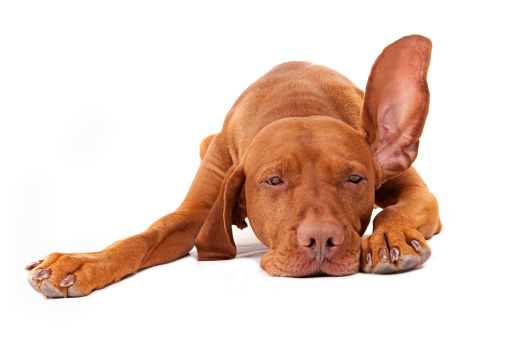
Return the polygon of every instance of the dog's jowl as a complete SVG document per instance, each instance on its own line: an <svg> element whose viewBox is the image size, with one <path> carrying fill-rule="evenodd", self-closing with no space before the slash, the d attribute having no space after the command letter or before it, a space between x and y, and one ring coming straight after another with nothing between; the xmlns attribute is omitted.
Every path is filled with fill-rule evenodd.
<svg viewBox="0 0 507 338"><path fill-rule="evenodd" d="M289 62L277 66L250 86L236 101L227 115L220 133L205 138L200 148L201 164L185 199L176 211L156 221L145 232L116 242L98 253L54 253L27 266L29 283L35 290L48 297L73 297L86 295L142 268L172 261L183 256L196 246L199 260L232 259L237 254L231 226L246 227L246 217L255 234L270 250L262 257L261 266L271 276L349 275L360 271L372 273L393 273L417 268L428 260L430 253L426 240L441 231L437 201L412 165L417 156L419 143L429 108L429 92L426 80L432 45L429 39L415 35L405 37L386 47L374 63L364 92L341 74L328 68L304 62ZM375 205L383 209L373 220L373 233L367 239L362 237L369 223Z"/></svg>

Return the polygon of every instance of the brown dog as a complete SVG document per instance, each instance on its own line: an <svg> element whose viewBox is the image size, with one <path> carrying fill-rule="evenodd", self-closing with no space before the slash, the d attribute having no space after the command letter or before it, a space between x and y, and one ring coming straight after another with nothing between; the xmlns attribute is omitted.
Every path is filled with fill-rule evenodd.
<svg viewBox="0 0 507 338"><path fill-rule="evenodd" d="M232 224L244 228L246 216L255 234L271 250L262 257L261 267L272 276L349 275L358 272L390 273L412 269L423 264L431 254L425 240L441 230L437 202L413 167L429 106L429 93L426 79L432 47L430 40L421 36L407 36L386 47L372 67L365 94L348 79L331 69L303 62L292 62L277 66L247 89L235 103L226 118L221 132L205 139L201 145L201 165L185 199L176 211L160 219L140 234L114 243L103 251L93 253L53 254L28 266L30 284L39 292L48 297L84 296L142 268L172 261L183 256L196 246L199 260L229 259L235 257L236 249L232 235ZM365 240L361 238L367 227L375 204L384 209L373 221L373 234Z"/></svg>

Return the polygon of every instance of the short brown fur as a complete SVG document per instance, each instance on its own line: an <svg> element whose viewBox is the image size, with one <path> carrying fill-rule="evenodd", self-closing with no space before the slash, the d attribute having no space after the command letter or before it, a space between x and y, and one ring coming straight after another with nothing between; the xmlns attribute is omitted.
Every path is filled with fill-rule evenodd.
<svg viewBox="0 0 507 338"><path fill-rule="evenodd" d="M28 266L30 283L35 290L48 297L82 296L117 281L139 269L172 261L186 254L196 245L199 260L229 259L235 257L236 249L232 235L232 224L244 228L247 216L255 234L270 250L262 258L261 267L273 276L347 275L359 272L389 273L413 269L423 264L430 257L430 250L425 240L441 231L437 202L411 164L417 155L419 141L429 108L429 92L426 79L431 53L430 39L415 35L400 39L385 49L374 64L364 93L344 76L328 68L304 62L291 62L277 66L250 86L237 100L226 117L222 131L203 140L200 148L201 164L187 195L177 210L155 222L144 232L114 243L100 252L67 254L55 253ZM371 237L362 238L375 204L384 209L373 221L374 228Z"/></svg>

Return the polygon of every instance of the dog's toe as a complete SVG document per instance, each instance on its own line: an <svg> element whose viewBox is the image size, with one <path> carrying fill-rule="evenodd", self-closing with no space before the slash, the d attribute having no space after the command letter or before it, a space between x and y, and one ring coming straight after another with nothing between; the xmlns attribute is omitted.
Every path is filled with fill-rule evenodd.
<svg viewBox="0 0 507 338"><path fill-rule="evenodd" d="M65 294L60 291L59 288L50 283L48 280L43 280L40 285L40 292L47 297L52 298L61 298L65 297Z"/></svg>
<svg viewBox="0 0 507 338"><path fill-rule="evenodd" d="M397 270L396 266L392 261L392 254L391 257L390 257L386 248L381 248L378 253L380 260L375 266L373 269L374 274L375 273L382 274L387 274L397 272Z"/></svg>
<svg viewBox="0 0 507 338"><path fill-rule="evenodd" d="M411 244L415 251L420 254L421 258L419 264L420 265L424 264L430 257L431 255L431 251L427 245L422 246L418 241L414 239L415 240L411 240Z"/></svg>
<svg viewBox="0 0 507 338"><path fill-rule="evenodd" d="M410 256L402 256L398 261L398 267L400 271L407 271L415 267L416 267L419 262L419 258L418 257L409 255Z"/></svg>

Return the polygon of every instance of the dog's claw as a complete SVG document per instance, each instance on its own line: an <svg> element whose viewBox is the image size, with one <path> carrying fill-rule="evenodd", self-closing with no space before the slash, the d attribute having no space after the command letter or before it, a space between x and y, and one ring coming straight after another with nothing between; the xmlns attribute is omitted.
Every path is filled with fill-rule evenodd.
<svg viewBox="0 0 507 338"><path fill-rule="evenodd" d="M34 280L40 280L49 278L51 274L51 270L49 269L39 269L41 270L37 270L32 276L31 279Z"/></svg>
<svg viewBox="0 0 507 338"><path fill-rule="evenodd" d="M398 260L400 254L400 250L397 247L393 247L390 251L390 253L391 261L394 262Z"/></svg>
<svg viewBox="0 0 507 338"><path fill-rule="evenodd" d="M414 248L417 252L420 252L421 251L421 247L418 241L416 240L412 240L411 243Z"/></svg>
<svg viewBox="0 0 507 338"><path fill-rule="evenodd" d="M25 267L25 270L29 271L31 270L42 263L43 262L37 261L31 263Z"/></svg>
<svg viewBox="0 0 507 338"><path fill-rule="evenodd" d="M415 240L412 240L411 243L412 247L414 247L415 251L416 251L421 255L421 259L419 263L419 265L421 265L425 263L429 258L431 255L431 251L427 250L420 245L419 241Z"/></svg>
<svg viewBox="0 0 507 338"><path fill-rule="evenodd" d="M367 265L367 266L371 267L372 265L372 258L371 253L367 253L365 257L365 258Z"/></svg>
<svg viewBox="0 0 507 338"><path fill-rule="evenodd" d="M74 285L75 281L76 281L76 277L73 275L67 275L60 283L60 287L68 287Z"/></svg>
<svg viewBox="0 0 507 338"><path fill-rule="evenodd" d="M382 262L386 262L388 259L387 249L385 248L381 248L379 251L379 255Z"/></svg>

